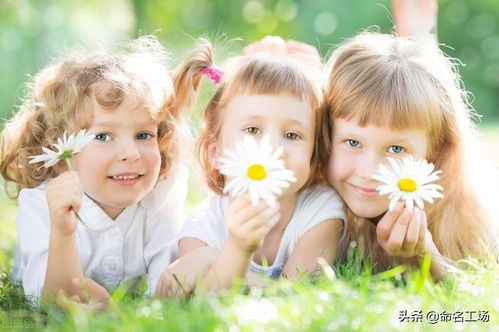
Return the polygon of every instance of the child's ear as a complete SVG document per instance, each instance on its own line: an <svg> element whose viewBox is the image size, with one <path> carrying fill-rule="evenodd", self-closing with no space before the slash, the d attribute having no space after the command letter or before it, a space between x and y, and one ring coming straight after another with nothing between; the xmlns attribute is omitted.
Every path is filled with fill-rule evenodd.
<svg viewBox="0 0 499 332"><path fill-rule="evenodd" d="M210 135L207 140L207 147L206 149L208 161L209 165L215 169L219 169L219 162L218 160L220 156L220 150L219 146L218 141L213 135Z"/></svg>

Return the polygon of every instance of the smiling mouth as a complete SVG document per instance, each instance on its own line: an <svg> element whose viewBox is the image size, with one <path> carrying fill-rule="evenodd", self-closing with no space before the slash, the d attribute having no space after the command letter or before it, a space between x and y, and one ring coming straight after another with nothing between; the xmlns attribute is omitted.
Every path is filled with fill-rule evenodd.
<svg viewBox="0 0 499 332"><path fill-rule="evenodd" d="M120 175L116 176L110 176L107 178L110 178L116 180L132 180L144 175L136 174L136 175L132 175L124 176Z"/></svg>
<svg viewBox="0 0 499 332"><path fill-rule="evenodd" d="M108 176L108 180L109 179L116 183L123 184L134 184L138 182L144 175L145 174L132 173L130 174L124 174L118 175Z"/></svg>
<svg viewBox="0 0 499 332"><path fill-rule="evenodd" d="M365 196L374 197L378 196L379 194L377 190L358 186L351 184L350 184L356 191Z"/></svg>

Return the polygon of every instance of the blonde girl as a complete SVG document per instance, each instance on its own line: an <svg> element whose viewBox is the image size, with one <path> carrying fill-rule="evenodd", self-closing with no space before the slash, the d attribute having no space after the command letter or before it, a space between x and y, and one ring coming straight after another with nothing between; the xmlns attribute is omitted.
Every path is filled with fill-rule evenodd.
<svg viewBox="0 0 499 332"><path fill-rule="evenodd" d="M14 192L8 191L10 197L18 199L17 235L18 239L13 277L22 282L26 296L46 295L51 299L58 294L66 294L77 302L88 302L87 293L96 297L98 302L108 302L108 291L147 272L152 290L161 271L178 256L175 238L180 227L183 205L186 193L186 170L181 161L181 154L188 140L181 111L190 104L190 90L198 88L191 81L181 82L185 68L180 67L171 79L168 72L166 51L155 38L146 36L129 43L117 50L87 51L75 51L64 56L38 73L30 85L30 90L18 112L6 124L3 132L0 171L6 182L16 184ZM42 153L42 147L49 147L66 132L74 133L84 129L95 138L70 160L74 171L68 171L63 161L50 168L45 168L38 164L30 164L28 157ZM78 222L75 216L77 211L87 227Z"/></svg>
<svg viewBox="0 0 499 332"><path fill-rule="evenodd" d="M432 274L438 278L445 274L445 263L472 255L480 257L496 248L497 230L489 204L491 191L487 190L498 177L486 169L478 149L475 130L472 119L475 115L467 100L465 91L461 90L455 64L440 51L434 42L369 32L365 32L345 42L334 51L329 61L328 77L325 89L325 103L331 122L331 153L327 174L329 182L338 192L348 207L348 220L346 234L342 239L338 251L340 261L345 259L348 246L352 241L356 243L363 258L370 258L377 270L385 269L394 264L403 263L418 265L418 255L428 252L432 254ZM381 184L372 178L379 164L386 163L386 157L401 158L408 155L427 159L443 172L438 183L444 187L444 197L422 210L415 208L412 212L399 203L395 209L387 212L388 197L376 195L376 187Z"/></svg>
<svg viewBox="0 0 499 332"><path fill-rule="evenodd" d="M309 273L315 269L319 256L332 263L344 216L342 202L334 191L320 184L322 171L327 155L321 150L324 146L323 113L319 106L322 97L316 78L297 62L287 57L253 56L243 56L232 59L224 72L224 77L214 96L209 102L204 113L205 126L197 144L199 158L207 183L213 194L200 203L186 220L179 237L179 246L181 258L165 271L156 289L157 293L164 296L174 294L178 289L173 274L183 283L183 290L191 290L192 282L196 276L200 276L205 286L212 290L230 287L234 279L248 277L249 283L258 282L261 275L295 277L300 271ZM244 135L251 135L258 139L269 134L271 145L283 147L285 166L294 172L297 182L292 183L278 200L279 206L273 209L262 202L257 206L251 205L249 197L245 195L232 200L222 194L227 178L220 173L218 159L225 149L232 149L235 143L243 139ZM213 70L212 54L207 52L205 58L201 59L197 70L205 68Z"/></svg>

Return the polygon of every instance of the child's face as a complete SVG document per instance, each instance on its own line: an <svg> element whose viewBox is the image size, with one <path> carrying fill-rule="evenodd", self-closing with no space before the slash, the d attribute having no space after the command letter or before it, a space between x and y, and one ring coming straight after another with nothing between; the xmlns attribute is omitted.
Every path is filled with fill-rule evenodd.
<svg viewBox="0 0 499 332"><path fill-rule="evenodd" d="M80 177L84 192L88 195L113 219L126 207L135 204L151 191L158 179L161 161L157 138L158 125L150 116L146 109L138 104L136 98L126 97L119 107L113 110L104 110L94 101L94 118L88 130L90 134L96 135L95 139L80 152L73 157L73 165Z"/></svg>
<svg viewBox="0 0 499 332"><path fill-rule="evenodd" d="M286 94L278 95L242 95L234 97L223 111L221 115L222 126L215 153L215 157L220 157L225 148L233 149L236 142L241 141L245 135L252 135L258 139L267 134L270 138L270 142L274 149L282 145L284 152L282 158L287 168L293 171L297 181L291 184L285 193L296 193L307 181L310 175L310 163L314 145L314 135L315 131L314 112L308 102L299 100Z"/></svg>
<svg viewBox="0 0 499 332"><path fill-rule="evenodd" d="M356 216L366 218L374 218L379 216L387 210L389 202L388 195L379 196L376 189L381 183L370 177L377 171L378 165L387 163L387 157L402 158L410 154L417 159L426 157L428 141L425 132L417 129L395 130L385 127L378 127L370 125L363 127L358 126L356 120L350 121L338 118L333 120L332 148L327 171L328 181L341 196L349 208Z"/></svg>

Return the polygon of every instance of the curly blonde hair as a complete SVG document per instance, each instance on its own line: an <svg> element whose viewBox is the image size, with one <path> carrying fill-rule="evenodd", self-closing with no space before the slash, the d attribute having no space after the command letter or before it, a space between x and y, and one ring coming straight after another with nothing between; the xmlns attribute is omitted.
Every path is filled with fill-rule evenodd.
<svg viewBox="0 0 499 332"><path fill-rule="evenodd" d="M436 44L421 45L421 41L377 33L365 32L345 42L333 52L328 64L329 72L325 94L325 103L331 123L338 118L357 121L360 126L372 125L389 127L394 129L423 128L428 136L428 154L426 158L444 173L438 183L444 187L445 197L426 207L428 226L437 247L443 256L452 260L460 259L470 255L481 256L488 250L495 250L497 246L497 217L491 204L487 204L489 189L497 178L497 174L489 168L478 153L477 137L472 119L476 114L467 101L467 94L460 86L460 80L455 63L441 52ZM362 256L368 256L382 268L388 268L388 257L376 242L376 226L364 219L352 216L347 224L348 238L343 247L347 247L349 241L356 241Z"/></svg>
<svg viewBox="0 0 499 332"><path fill-rule="evenodd" d="M12 192L5 186L8 197L16 199L22 188L34 188L47 179L57 176L64 168L60 163L57 167L43 168L29 162L28 157L42 153L42 148L52 145L65 131L76 132L89 126L92 120L91 98L95 99L102 108L112 110L121 104L126 97L131 94L135 95L158 123L158 144L161 156L160 177L166 176L174 163L182 157L181 152L191 139L182 112L192 104L194 96L177 93L180 89L197 89L196 84L189 88L181 78L185 63L179 66L171 78L168 69L169 57L167 52L154 36L144 36L133 41L127 42L118 49L93 51L79 50L71 51L40 71L28 85L29 91L17 113L6 124L1 137L1 157L0 172L7 183L12 182L16 184L16 191Z"/></svg>

